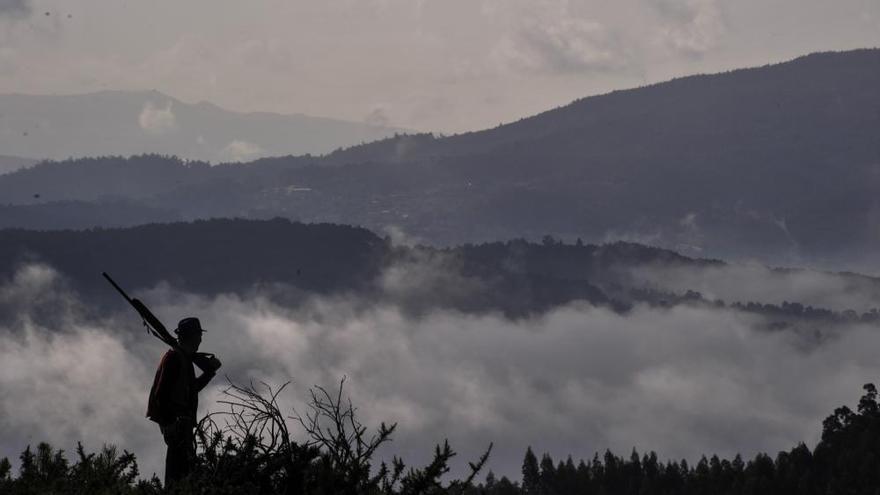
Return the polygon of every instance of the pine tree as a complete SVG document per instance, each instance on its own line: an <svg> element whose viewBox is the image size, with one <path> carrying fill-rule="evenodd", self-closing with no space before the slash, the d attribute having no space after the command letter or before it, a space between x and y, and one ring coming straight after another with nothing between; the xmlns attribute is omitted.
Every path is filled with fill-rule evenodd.
<svg viewBox="0 0 880 495"><path fill-rule="evenodd" d="M557 485L557 471L553 459L549 454L545 453L542 457L540 464L539 492L543 495L553 495L557 493L556 487Z"/></svg>
<svg viewBox="0 0 880 495"><path fill-rule="evenodd" d="M540 476L538 462L530 446L527 448L522 467L522 490L525 495L537 495L539 491Z"/></svg>

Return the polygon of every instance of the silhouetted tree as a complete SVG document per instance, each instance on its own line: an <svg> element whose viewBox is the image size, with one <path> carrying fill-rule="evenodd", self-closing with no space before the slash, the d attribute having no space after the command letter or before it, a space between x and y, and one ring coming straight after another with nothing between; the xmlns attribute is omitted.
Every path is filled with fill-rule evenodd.
<svg viewBox="0 0 880 495"><path fill-rule="evenodd" d="M531 447L528 447L525 454L522 467L522 486L523 492L527 495L536 495L540 493L540 472L537 459L532 450Z"/></svg>

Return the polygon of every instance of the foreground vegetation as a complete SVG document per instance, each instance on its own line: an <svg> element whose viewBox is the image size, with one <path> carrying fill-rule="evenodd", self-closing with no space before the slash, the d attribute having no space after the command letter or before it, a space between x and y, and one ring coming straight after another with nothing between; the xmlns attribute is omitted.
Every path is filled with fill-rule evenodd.
<svg viewBox="0 0 880 495"><path fill-rule="evenodd" d="M880 406L875 385L866 384L856 412L843 405L824 421L821 441L812 451L803 443L772 458L762 453L745 462L739 455L732 460L704 457L693 467L685 461L660 462L655 452L640 456L635 450L627 459L610 452L576 464L571 458L557 464L545 453L539 461L530 448L525 454L521 480L498 479L490 470L482 483L474 482L489 458L491 444L481 458L469 464L468 477L449 481L444 477L455 454L447 444L437 446L431 464L414 469L398 458L374 465L375 450L390 439L396 425L381 425L372 434L357 420L355 408L344 398L342 382L338 390L312 389L309 410L288 422L275 400L285 387L231 385L227 391L227 411L210 415L200 422L197 466L189 479L167 491L158 479L141 480L134 454L107 446L98 453L87 453L79 446L74 462L45 443L21 453L19 473L14 477L9 459L0 459L0 494L222 494L245 493L272 494L482 494L507 495L628 494L636 495L663 494L776 494L880 494ZM290 428L294 425L304 431L304 441L294 441Z"/></svg>

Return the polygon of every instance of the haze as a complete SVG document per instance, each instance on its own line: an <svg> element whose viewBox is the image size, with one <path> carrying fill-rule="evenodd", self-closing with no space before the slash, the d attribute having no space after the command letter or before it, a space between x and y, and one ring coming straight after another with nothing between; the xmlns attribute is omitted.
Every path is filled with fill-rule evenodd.
<svg viewBox="0 0 880 495"><path fill-rule="evenodd" d="M0 93L70 94L105 90L158 90L190 102L207 100L233 110L306 114L447 133L485 128L543 111L583 96L665 80L680 75L724 70L785 60L814 51L880 46L880 3L873 0L792 0L723 2L719 0L628 0L619 2L548 0L331 0L319 2L210 0L141 2L134 0L1 0L0 5Z"/></svg>

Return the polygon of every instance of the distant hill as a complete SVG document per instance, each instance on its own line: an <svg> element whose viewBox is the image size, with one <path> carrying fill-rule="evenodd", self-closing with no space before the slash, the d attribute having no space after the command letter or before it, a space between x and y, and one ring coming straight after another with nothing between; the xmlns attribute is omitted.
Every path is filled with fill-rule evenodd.
<svg viewBox="0 0 880 495"><path fill-rule="evenodd" d="M391 224L428 243L445 244L523 237L536 240L547 234L572 241L578 236L588 242L630 240L671 248L698 256L758 259L771 264L813 263L828 267L880 271L880 158L880 49L809 55L784 63L711 75L690 76L660 84L591 97L497 128L453 136L403 135L340 150L323 157L284 157L214 168L162 157L91 160L44 164L0 178L0 204L11 203L27 208L54 201L100 202L123 199L176 212L180 219L232 216L259 218L279 216L306 221L349 223L379 230ZM48 191L36 200L30 191Z"/></svg>
<svg viewBox="0 0 880 495"><path fill-rule="evenodd" d="M0 175L33 165L39 161L37 160L12 156L0 155Z"/></svg>
<svg viewBox="0 0 880 495"><path fill-rule="evenodd" d="M297 114L289 115L270 113L241 113L226 110L206 102L189 104L156 91L104 91L96 93L75 95L30 95L12 94L0 95L0 148L4 153L57 160L77 157L153 153L214 162L251 160L266 156L314 154L323 154L339 148L391 136L399 129Z"/></svg>
<svg viewBox="0 0 880 495"><path fill-rule="evenodd" d="M121 303L99 273L108 271L135 294L164 282L179 290L208 295L223 293L252 294L255 289L290 306L316 295L344 296L372 304L384 302L416 314L446 307L469 313L501 312L514 317L533 315L577 301L624 312L637 303L667 306L686 304L718 308L738 302L738 309L764 315L777 325L796 325L800 319L821 319L828 323L861 317L856 312L850 315L795 303L804 291L786 288L788 303L737 298L726 301L705 298L699 293L669 281L654 282L632 276L638 272L662 270L669 276L689 280L695 284L713 286L703 270L738 270L720 261L687 257L668 250L624 242L599 245L567 244L549 238L540 243L513 240L447 248L400 246L365 229L334 224L302 224L278 218L266 221L220 219L145 225L131 228L70 231L39 231L0 228L0 286L14 281L16 272L27 263L46 263L61 272L63 282L97 305ZM818 276L841 291L874 302L880 291L880 280L859 275L767 270L757 275L739 274L740 283L786 285L786 281ZM20 316L19 300L0 298L0 320ZM47 305L44 317L53 318L58 313L53 301L41 301ZM875 322L879 315L875 311L866 316Z"/></svg>
<svg viewBox="0 0 880 495"><path fill-rule="evenodd" d="M0 230L0 278L8 277L24 262L45 262L55 267L85 292L104 291L106 282L99 276L103 270L118 276L133 288L149 287L161 281L167 281L182 289L203 293L246 290L257 283L284 282L311 291L320 292L354 289L373 279L382 265L388 247L381 239L364 229L326 224L307 225L280 219L269 221L253 221L221 219L188 223L151 224L125 229L100 229L80 231L30 231L15 229Z"/></svg>

